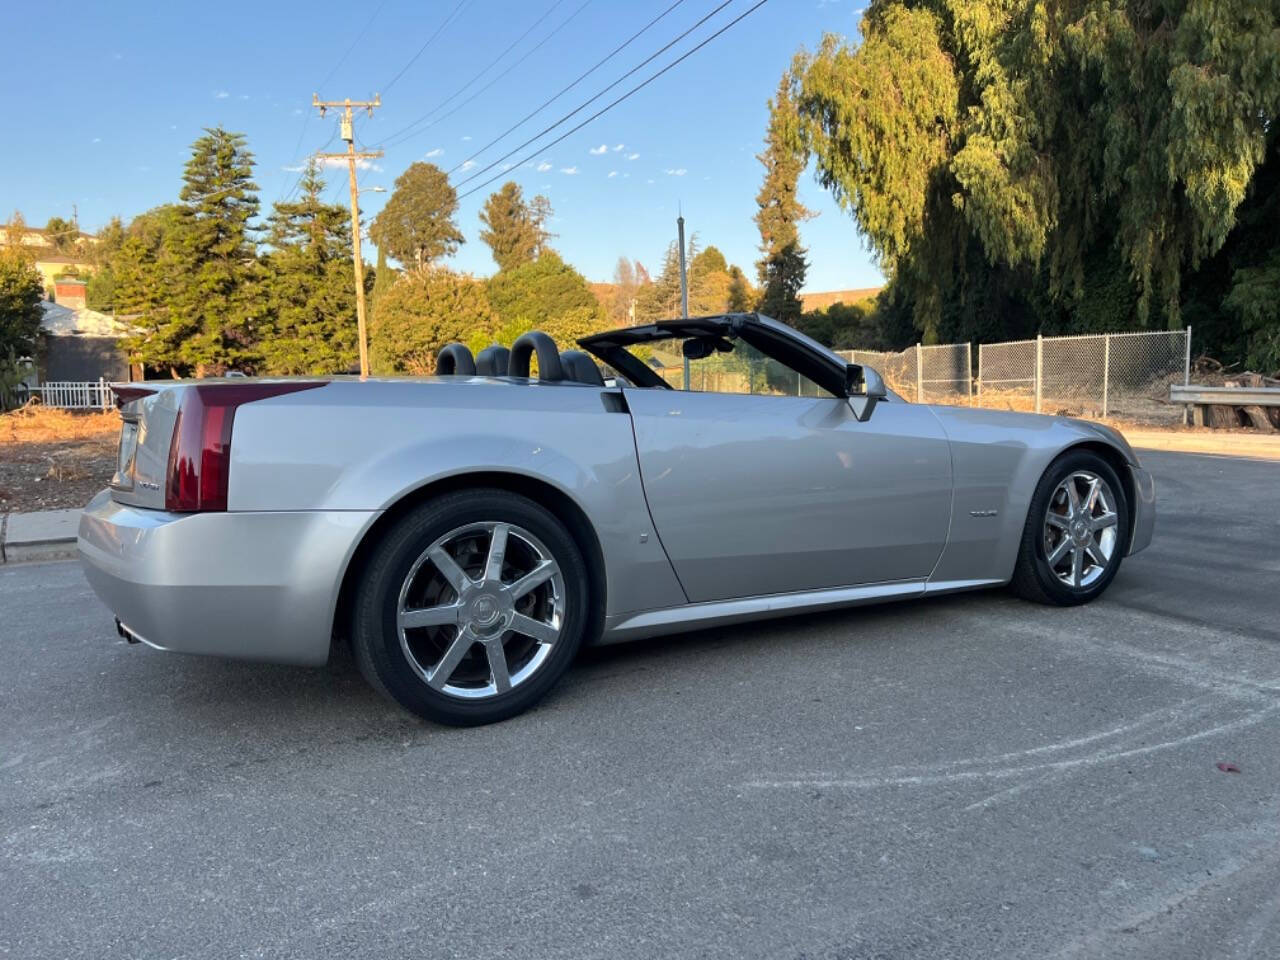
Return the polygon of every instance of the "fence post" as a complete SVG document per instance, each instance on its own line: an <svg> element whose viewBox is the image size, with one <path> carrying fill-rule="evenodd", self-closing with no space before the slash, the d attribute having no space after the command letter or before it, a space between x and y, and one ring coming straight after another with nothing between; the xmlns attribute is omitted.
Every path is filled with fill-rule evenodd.
<svg viewBox="0 0 1280 960"><path fill-rule="evenodd" d="M978 406L981 407L982 389L982 376L984 368L983 353L984 344L979 343L979 357L977 381L977 392Z"/></svg>
<svg viewBox="0 0 1280 960"><path fill-rule="evenodd" d="M1191 333L1192 329L1189 324L1185 330L1185 346L1184 369L1184 385L1189 385L1190 366L1191 356Z"/></svg>
<svg viewBox="0 0 1280 960"><path fill-rule="evenodd" d="M966 383L968 404L973 407L973 378L971 342L966 342Z"/></svg>
<svg viewBox="0 0 1280 960"><path fill-rule="evenodd" d="M99 402L101 405L102 412L107 412L108 408L106 401L107 394L105 380L101 375L99 378Z"/></svg>
<svg viewBox="0 0 1280 960"><path fill-rule="evenodd" d="M922 352L922 346L919 341L916 345L916 367L917 389L917 403L924 403L923 373Z"/></svg>
<svg viewBox="0 0 1280 960"><path fill-rule="evenodd" d="M1109 383L1109 366L1110 334L1104 334L1104 373L1103 394L1102 415L1105 419L1108 415Z"/></svg>
<svg viewBox="0 0 1280 960"><path fill-rule="evenodd" d="M1035 368L1035 413L1041 413L1042 399L1042 351L1043 337L1039 332L1036 339Z"/></svg>

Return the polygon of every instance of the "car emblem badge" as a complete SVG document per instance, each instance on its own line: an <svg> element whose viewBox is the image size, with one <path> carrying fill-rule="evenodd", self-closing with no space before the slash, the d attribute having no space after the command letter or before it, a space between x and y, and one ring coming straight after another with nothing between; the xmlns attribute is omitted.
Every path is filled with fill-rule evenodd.
<svg viewBox="0 0 1280 960"><path fill-rule="evenodd" d="M475 619L480 625L485 626L491 625L499 616L497 604L491 597L483 596L476 600L473 610Z"/></svg>

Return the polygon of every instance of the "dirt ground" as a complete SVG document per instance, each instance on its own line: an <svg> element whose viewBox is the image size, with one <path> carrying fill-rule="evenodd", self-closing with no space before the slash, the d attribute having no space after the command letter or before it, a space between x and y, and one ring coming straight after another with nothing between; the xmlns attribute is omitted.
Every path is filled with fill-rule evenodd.
<svg viewBox="0 0 1280 960"><path fill-rule="evenodd" d="M32 405L0 416L0 513L32 511L82 507L108 482L115 468L120 422L117 413L76 413Z"/></svg>

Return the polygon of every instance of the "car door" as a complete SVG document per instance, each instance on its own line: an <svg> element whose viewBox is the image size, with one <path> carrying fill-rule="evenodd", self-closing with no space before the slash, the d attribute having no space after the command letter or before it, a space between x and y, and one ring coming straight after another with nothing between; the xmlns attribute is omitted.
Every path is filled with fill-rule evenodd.
<svg viewBox="0 0 1280 960"><path fill-rule="evenodd" d="M632 417L643 484L658 535L690 600L696 602L928 577L947 539L951 505L951 465L947 438L928 408L896 401L880 402L867 422L858 422L848 400L830 396L808 397L627 389L625 395Z"/></svg>

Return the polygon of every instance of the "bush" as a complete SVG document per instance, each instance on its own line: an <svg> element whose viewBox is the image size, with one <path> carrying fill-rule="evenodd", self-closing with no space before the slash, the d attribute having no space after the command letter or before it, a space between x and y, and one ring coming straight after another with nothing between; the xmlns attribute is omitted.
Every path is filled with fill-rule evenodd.
<svg viewBox="0 0 1280 960"><path fill-rule="evenodd" d="M373 369L382 374L428 375L434 372L436 353L449 342L473 343L494 338L499 323L486 295L484 283L466 274L457 273L442 267L429 267L406 273L378 300L371 324L370 336Z"/></svg>

